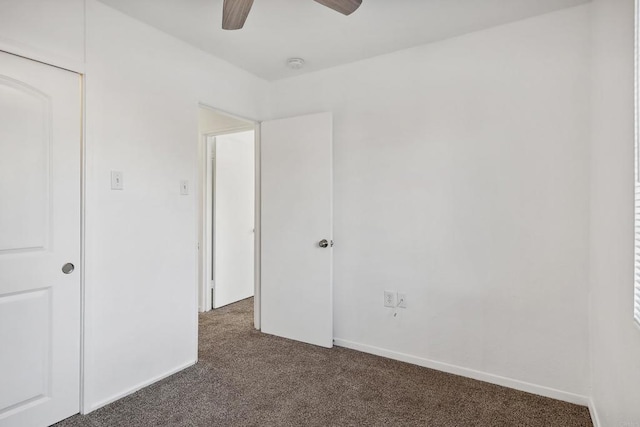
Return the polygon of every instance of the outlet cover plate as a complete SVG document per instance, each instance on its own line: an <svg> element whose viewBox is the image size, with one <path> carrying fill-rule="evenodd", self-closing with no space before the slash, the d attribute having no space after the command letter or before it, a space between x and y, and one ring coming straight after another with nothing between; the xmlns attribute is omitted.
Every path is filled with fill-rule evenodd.
<svg viewBox="0 0 640 427"><path fill-rule="evenodd" d="M396 307L397 295L397 293L393 291L384 291L384 306L387 307L392 308Z"/></svg>

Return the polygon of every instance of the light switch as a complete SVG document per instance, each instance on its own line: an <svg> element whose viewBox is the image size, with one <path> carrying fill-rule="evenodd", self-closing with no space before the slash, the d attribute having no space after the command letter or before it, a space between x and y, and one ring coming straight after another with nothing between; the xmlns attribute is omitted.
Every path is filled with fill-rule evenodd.
<svg viewBox="0 0 640 427"><path fill-rule="evenodd" d="M111 171L111 189L114 190L123 190L123 173L120 171Z"/></svg>
<svg viewBox="0 0 640 427"><path fill-rule="evenodd" d="M181 180L180 183L180 194L183 195L188 195L189 193L189 184L188 180Z"/></svg>

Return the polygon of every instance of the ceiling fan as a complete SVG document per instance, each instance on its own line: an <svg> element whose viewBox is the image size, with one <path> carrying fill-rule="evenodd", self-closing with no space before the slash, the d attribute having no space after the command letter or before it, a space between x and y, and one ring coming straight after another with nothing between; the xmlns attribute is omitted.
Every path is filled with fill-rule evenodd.
<svg viewBox="0 0 640 427"><path fill-rule="evenodd" d="M223 9L223 17L222 28L226 30L236 30L242 28L253 4L254 0L224 0ZM361 4L363 0L313 0L345 15L349 15L355 11Z"/></svg>

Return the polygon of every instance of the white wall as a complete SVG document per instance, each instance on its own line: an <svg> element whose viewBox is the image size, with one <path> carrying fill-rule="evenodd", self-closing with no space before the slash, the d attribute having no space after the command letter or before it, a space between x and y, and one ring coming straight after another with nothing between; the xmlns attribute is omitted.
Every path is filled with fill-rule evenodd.
<svg viewBox="0 0 640 427"><path fill-rule="evenodd" d="M377 58L277 82L272 85L272 117L282 117L323 110L334 111L335 229L334 333L339 343L583 403L588 392L588 311L589 105L589 6L581 6ZM409 307L394 318L391 310L383 308L384 289L406 292Z"/></svg>
<svg viewBox="0 0 640 427"><path fill-rule="evenodd" d="M592 5L594 50L593 55L591 177L591 222L590 231L591 314L592 396L601 426L640 426L640 328L633 323L633 267L634 140L634 0L594 0Z"/></svg>
<svg viewBox="0 0 640 427"><path fill-rule="evenodd" d="M87 5L87 225L86 270L87 292L87 395L89 409L103 404L137 387L195 361L197 341L197 183L198 102L202 102L246 117L261 117L266 87L265 82L93 0L88 0ZM110 191L109 176L111 169L124 172L124 191ZM178 182L187 178L193 185L189 196L180 196Z"/></svg>
<svg viewBox="0 0 640 427"><path fill-rule="evenodd" d="M121 14L94 0L76 0L0 0L0 48L78 71L86 71L86 252L85 411L93 409L191 363L196 361L197 291L197 205L198 103L202 102L243 116L261 118L268 83ZM124 191L110 191L110 170L124 171ZM188 179L192 186L190 196L179 196L180 179Z"/></svg>
<svg viewBox="0 0 640 427"><path fill-rule="evenodd" d="M57 65L78 71L82 71L84 60L84 0L0 0L0 49Z"/></svg>
<svg viewBox="0 0 640 427"><path fill-rule="evenodd" d="M371 351L386 349L412 356L411 361L437 361L573 393L592 395L602 426L632 425L640 420L640 330L632 324L633 130L633 0L596 0L591 4L271 85L272 117L324 110L335 111L336 223L336 336ZM254 119L265 115L261 106L268 84L94 1L88 0L87 82L87 357L86 408L91 409L195 360L196 185L189 196L178 196L178 180L196 178L197 102L202 102ZM85 68L84 0L1 0L0 5L0 48L81 71ZM409 308L395 320L381 305L383 288L407 292ZM588 389L586 311L587 257L591 265L591 393ZM587 12L591 9L593 32L593 72L590 122ZM125 191L113 192L108 189L110 169L124 170ZM590 153L585 143L590 123L593 130Z"/></svg>

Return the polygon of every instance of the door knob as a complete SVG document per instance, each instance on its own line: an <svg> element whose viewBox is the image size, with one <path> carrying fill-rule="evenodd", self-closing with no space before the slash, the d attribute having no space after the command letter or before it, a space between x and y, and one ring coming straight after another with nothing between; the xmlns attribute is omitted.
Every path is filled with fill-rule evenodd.
<svg viewBox="0 0 640 427"><path fill-rule="evenodd" d="M65 263L62 268L62 272L65 274L69 274L73 272L75 268L74 264L70 263Z"/></svg>
<svg viewBox="0 0 640 427"><path fill-rule="evenodd" d="M333 240L329 241L325 239L322 239L318 244L318 246L322 248L326 248L330 246L333 247L334 245L334 244Z"/></svg>

